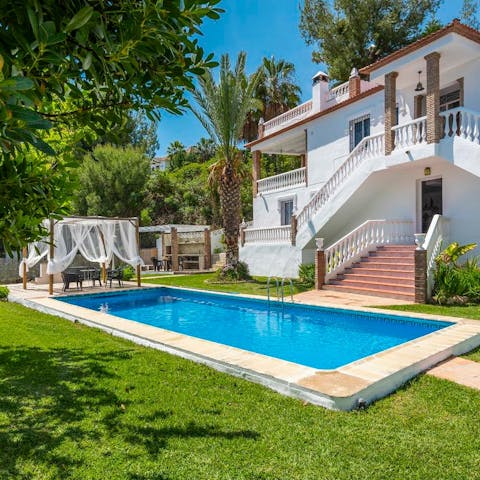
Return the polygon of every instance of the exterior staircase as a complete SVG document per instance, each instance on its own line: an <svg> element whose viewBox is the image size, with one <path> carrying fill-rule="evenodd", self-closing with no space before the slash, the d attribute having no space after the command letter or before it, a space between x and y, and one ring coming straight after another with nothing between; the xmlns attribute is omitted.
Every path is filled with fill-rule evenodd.
<svg viewBox="0 0 480 480"><path fill-rule="evenodd" d="M377 247L376 251L371 251L368 255L334 278L322 288L328 290L341 291L366 295L381 296L415 302L414 275L414 257L415 245L386 245Z"/></svg>

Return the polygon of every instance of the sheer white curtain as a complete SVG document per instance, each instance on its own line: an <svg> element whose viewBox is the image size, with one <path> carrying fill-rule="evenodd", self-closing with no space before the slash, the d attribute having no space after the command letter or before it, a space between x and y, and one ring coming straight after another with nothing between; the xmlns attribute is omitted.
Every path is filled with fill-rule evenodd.
<svg viewBox="0 0 480 480"><path fill-rule="evenodd" d="M28 253L26 258L23 258L19 265L19 276L23 276L23 267L25 263L27 271L32 267L36 265L42 258L46 257L49 251L49 245L46 241L46 239L39 241L35 242L28 245Z"/></svg>
<svg viewBox="0 0 480 480"><path fill-rule="evenodd" d="M119 220L113 224L113 232L112 245L113 253L122 261L134 267L145 264L139 254L139 247L137 244L136 230L135 226L131 221L125 220Z"/></svg>
<svg viewBox="0 0 480 480"><path fill-rule="evenodd" d="M48 238L30 245L28 249L28 257L21 262L18 272L22 275L24 263L29 268L33 266L44 257L48 257L47 274L53 274L63 272L73 261L78 252L89 262L109 265L114 254L122 261L134 267L144 263L139 254L139 248L137 244L136 229L134 223L129 220L105 219L65 219L54 224L54 256L50 259Z"/></svg>

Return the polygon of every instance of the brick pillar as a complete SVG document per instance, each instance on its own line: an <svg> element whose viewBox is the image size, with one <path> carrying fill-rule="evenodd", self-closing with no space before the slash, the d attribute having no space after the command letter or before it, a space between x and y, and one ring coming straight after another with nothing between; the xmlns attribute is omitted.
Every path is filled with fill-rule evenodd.
<svg viewBox="0 0 480 480"><path fill-rule="evenodd" d="M245 228L246 227L242 226L240 228L240 243L241 247L243 247L245 243Z"/></svg>
<svg viewBox="0 0 480 480"><path fill-rule="evenodd" d="M439 65L440 53L436 52L433 52L424 57L426 61L426 74L427 80L426 103L426 113L427 139L427 143L438 143L441 138L440 105L440 78Z"/></svg>
<svg viewBox="0 0 480 480"><path fill-rule="evenodd" d="M264 124L264 119L262 118L261 117L258 123L257 138L259 139L263 137L264 135L264 129L265 131Z"/></svg>
<svg viewBox="0 0 480 480"><path fill-rule="evenodd" d="M210 269L212 260L211 257L211 236L210 229L206 228L204 231L204 249L205 265L205 269Z"/></svg>
<svg viewBox="0 0 480 480"><path fill-rule="evenodd" d="M399 73L395 72L391 72L385 75L385 87L384 91L385 115L385 155L389 155L394 149L394 132L391 127L395 126L396 120L396 79Z"/></svg>
<svg viewBox="0 0 480 480"><path fill-rule="evenodd" d="M172 265L172 271L178 271L179 269L178 255L179 251L178 246L178 235L176 227L172 227L171 230L171 243Z"/></svg>
<svg viewBox="0 0 480 480"><path fill-rule="evenodd" d="M259 151L254 151L253 153L252 170L252 180L253 184L252 186L253 196L255 197L258 193L258 186L257 182L260 178L261 172L261 152Z"/></svg>
<svg viewBox="0 0 480 480"><path fill-rule="evenodd" d="M320 290L325 283L326 266L325 259L325 253L323 249L319 250L317 249L315 253L315 289Z"/></svg>
<svg viewBox="0 0 480 480"><path fill-rule="evenodd" d="M415 303L427 303L427 251L424 249L416 249L414 258L415 260Z"/></svg>
<svg viewBox="0 0 480 480"><path fill-rule="evenodd" d="M297 225L297 217L294 215L292 215L291 220L291 245L295 246L296 245Z"/></svg>
<svg viewBox="0 0 480 480"><path fill-rule="evenodd" d="M355 68L353 68L350 75L349 80L349 98L353 98L361 93L361 81L358 70Z"/></svg>
<svg viewBox="0 0 480 480"><path fill-rule="evenodd" d="M461 107L465 106L464 105L464 77L457 79L457 82L459 86L459 102Z"/></svg>

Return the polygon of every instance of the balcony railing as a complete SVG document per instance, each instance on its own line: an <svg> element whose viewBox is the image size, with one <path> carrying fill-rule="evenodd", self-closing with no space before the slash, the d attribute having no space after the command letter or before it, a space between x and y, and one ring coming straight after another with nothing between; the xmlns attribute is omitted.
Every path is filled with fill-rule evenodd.
<svg viewBox="0 0 480 480"><path fill-rule="evenodd" d="M249 228L244 231L245 235L245 243L290 243L291 239L291 225L286 225L284 226L271 227L263 228Z"/></svg>
<svg viewBox="0 0 480 480"><path fill-rule="evenodd" d="M264 123L263 127L264 135L271 133L275 130L277 130L295 121L298 121L310 115L312 108L312 101L310 100Z"/></svg>
<svg viewBox="0 0 480 480"><path fill-rule="evenodd" d="M459 136L474 143L479 144L480 142L480 113L461 107L459 107L454 109L441 113L442 121L444 132L444 137L448 137Z"/></svg>
<svg viewBox="0 0 480 480"><path fill-rule="evenodd" d="M301 185L306 183L306 167L296 169L277 175L264 178L257 181L258 193L272 192L292 187Z"/></svg>
<svg viewBox="0 0 480 480"><path fill-rule="evenodd" d="M426 143L427 138L426 133L426 116L425 116L400 125L394 126L392 130L395 136L395 148L403 148L422 143Z"/></svg>

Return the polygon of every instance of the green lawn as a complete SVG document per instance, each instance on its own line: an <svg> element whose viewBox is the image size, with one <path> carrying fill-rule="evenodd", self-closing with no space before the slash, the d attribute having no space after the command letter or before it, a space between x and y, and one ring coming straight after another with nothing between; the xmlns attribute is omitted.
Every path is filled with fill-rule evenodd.
<svg viewBox="0 0 480 480"><path fill-rule="evenodd" d="M153 278L146 276L142 276L142 283L149 284L157 284L192 288L222 292L248 294L253 295L267 295L267 278L263 277L255 277L253 282L223 283L210 283L215 277L214 273L207 274L181 275L165 275L161 277ZM294 283L294 294L308 290L304 286ZM290 294L290 285L285 285L285 295L287 298ZM272 295L276 295L275 290L275 283L273 283L271 289Z"/></svg>
<svg viewBox="0 0 480 480"><path fill-rule="evenodd" d="M376 403L365 411L348 413L332 412L285 397L259 386L170 355L138 346L105 333L12 304L0 303L0 479L11 479L213 480L238 479L258 480L377 479L480 479L480 395L476 391L427 376L421 376L395 394Z"/></svg>

